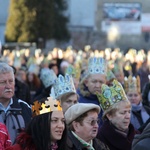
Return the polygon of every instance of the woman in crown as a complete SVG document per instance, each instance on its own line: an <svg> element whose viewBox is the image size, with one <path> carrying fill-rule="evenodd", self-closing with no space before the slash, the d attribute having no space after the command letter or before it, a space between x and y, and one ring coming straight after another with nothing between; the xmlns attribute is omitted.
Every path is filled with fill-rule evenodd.
<svg viewBox="0 0 150 150"><path fill-rule="evenodd" d="M56 100L54 100L50 97L45 102L45 103L34 102L32 109L35 115L32 120L29 124L27 128L20 133L17 138L16 141L15 145L12 146L7 148L6 150L65 150L66 132L66 128L65 121L61 106L59 105L60 103Z"/></svg>
<svg viewBox="0 0 150 150"><path fill-rule="evenodd" d="M104 143L111 149L109 150L131 150L132 141L136 132L132 124L130 124L130 119L131 113L130 115L131 109L131 104L129 100L127 98L121 84L116 80L114 80L113 83L114 84L110 87L104 84L102 86L102 93L97 93L97 96L99 100L101 106L104 112L103 115L103 120L104 120L103 124L99 130L97 137L99 139Z"/></svg>
<svg viewBox="0 0 150 150"><path fill-rule="evenodd" d="M134 128L142 132L143 130L150 121L150 107L147 106L142 104L142 100L140 84L140 80L139 76L135 77L130 76L127 78L126 76L124 80L124 85L125 91L129 100L130 101L132 105L131 118L131 123L133 124Z"/></svg>

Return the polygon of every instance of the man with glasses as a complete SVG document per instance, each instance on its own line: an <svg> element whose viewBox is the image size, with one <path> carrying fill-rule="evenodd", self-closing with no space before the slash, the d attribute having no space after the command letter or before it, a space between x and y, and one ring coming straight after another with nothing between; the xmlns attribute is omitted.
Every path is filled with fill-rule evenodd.
<svg viewBox="0 0 150 150"><path fill-rule="evenodd" d="M102 142L95 138L97 134L98 130L98 121L99 123L98 115L100 112L100 108L98 105L94 104L76 103L78 104L73 105L65 112L65 116L66 122L68 126L68 133L67 146L67 150L83 150L81 149L88 150L108 150L107 146L102 143Z"/></svg>

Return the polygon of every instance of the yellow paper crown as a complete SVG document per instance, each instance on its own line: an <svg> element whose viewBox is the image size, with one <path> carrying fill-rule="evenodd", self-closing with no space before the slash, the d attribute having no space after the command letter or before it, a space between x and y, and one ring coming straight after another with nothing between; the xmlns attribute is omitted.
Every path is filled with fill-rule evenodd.
<svg viewBox="0 0 150 150"><path fill-rule="evenodd" d="M124 88L126 93L129 92L136 92L140 93L141 92L140 83L140 77L139 76L135 77L130 76L127 78L126 76L124 79Z"/></svg>
<svg viewBox="0 0 150 150"><path fill-rule="evenodd" d="M54 100L52 97L48 97L46 101L45 99L45 102L41 103L42 102L35 101L33 105L32 106L32 112L36 115L38 115L54 111L62 111L62 108L59 101L58 100Z"/></svg>
<svg viewBox="0 0 150 150"><path fill-rule="evenodd" d="M104 111L106 110L116 103L123 100L127 100L127 98L123 88L121 84L121 82L120 84L117 80L113 80L113 85L111 86L110 87L104 84L102 86L102 92L101 94L97 93L96 94L100 103L101 106Z"/></svg>

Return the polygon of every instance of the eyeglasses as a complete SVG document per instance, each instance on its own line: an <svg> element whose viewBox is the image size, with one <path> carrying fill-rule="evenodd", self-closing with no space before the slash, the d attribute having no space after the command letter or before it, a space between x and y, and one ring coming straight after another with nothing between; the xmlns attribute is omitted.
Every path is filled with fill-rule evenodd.
<svg viewBox="0 0 150 150"><path fill-rule="evenodd" d="M93 126L97 123L98 125L100 122L100 120L98 119L95 119L86 121L88 123L92 126Z"/></svg>

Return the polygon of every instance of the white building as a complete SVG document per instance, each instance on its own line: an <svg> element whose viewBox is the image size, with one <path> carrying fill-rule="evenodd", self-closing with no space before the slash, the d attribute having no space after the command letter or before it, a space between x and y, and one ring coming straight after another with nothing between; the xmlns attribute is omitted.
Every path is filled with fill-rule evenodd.
<svg viewBox="0 0 150 150"><path fill-rule="evenodd" d="M5 28L8 15L9 5L10 0L0 0L0 40L3 45L5 42L4 36L5 34Z"/></svg>

